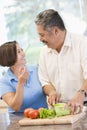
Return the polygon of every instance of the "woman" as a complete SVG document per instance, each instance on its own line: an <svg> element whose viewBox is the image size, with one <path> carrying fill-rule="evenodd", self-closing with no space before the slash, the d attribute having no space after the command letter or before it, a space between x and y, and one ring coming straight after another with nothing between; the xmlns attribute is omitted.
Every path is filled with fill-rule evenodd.
<svg viewBox="0 0 87 130"><path fill-rule="evenodd" d="M38 79L38 71L37 67L33 66L26 66L26 60L24 51L20 47L16 41L13 41L5 43L4 44L0 46L0 64L1 66L5 66L9 67L7 71L4 75L0 80L0 94L2 99L7 103L9 107L8 108L9 112L17 112L15 111L23 112L25 108L29 108L30 107L36 109L40 108L41 107L45 107L46 109L47 105L46 100L46 96L43 92L41 85Z"/></svg>

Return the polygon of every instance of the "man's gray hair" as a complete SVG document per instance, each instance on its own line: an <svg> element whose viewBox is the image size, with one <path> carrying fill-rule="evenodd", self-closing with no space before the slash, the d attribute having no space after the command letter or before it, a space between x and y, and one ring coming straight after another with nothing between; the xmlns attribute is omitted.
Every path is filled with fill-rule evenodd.
<svg viewBox="0 0 87 130"><path fill-rule="evenodd" d="M43 11L39 13L36 17L35 22L37 25L41 25L45 28L44 29L50 28L56 26L62 30L65 30L65 26L63 21L61 17L58 13L58 12L52 9L48 9L48 10Z"/></svg>

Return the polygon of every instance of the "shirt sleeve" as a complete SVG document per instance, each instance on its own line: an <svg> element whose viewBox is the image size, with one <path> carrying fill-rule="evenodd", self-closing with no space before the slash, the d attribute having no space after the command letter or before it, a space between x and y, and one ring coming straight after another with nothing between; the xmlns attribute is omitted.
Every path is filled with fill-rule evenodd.
<svg viewBox="0 0 87 130"><path fill-rule="evenodd" d="M42 87L45 85L49 85L50 83L48 74L46 66L46 48L43 48L40 53L39 63L39 67L38 71L39 79L42 85Z"/></svg>
<svg viewBox="0 0 87 130"><path fill-rule="evenodd" d="M80 42L82 42L81 47L81 62L83 74L84 79L87 79L87 38L83 38L85 39Z"/></svg>
<svg viewBox="0 0 87 130"><path fill-rule="evenodd" d="M14 88L11 86L8 80L4 80L3 78L1 79L0 80L0 97L1 97L5 94L9 92L15 92Z"/></svg>

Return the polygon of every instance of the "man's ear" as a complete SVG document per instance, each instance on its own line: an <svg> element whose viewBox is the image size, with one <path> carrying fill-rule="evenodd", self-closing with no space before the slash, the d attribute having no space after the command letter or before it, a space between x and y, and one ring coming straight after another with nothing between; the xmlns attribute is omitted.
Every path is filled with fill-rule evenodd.
<svg viewBox="0 0 87 130"><path fill-rule="evenodd" d="M57 35L59 31L59 28L58 27L54 27L54 33Z"/></svg>

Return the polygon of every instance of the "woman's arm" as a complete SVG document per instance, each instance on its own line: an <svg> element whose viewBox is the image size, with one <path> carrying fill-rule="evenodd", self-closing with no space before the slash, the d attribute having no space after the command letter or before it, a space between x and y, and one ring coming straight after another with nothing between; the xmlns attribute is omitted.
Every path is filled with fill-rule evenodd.
<svg viewBox="0 0 87 130"><path fill-rule="evenodd" d="M24 69L20 75L18 77L18 83L16 93L12 92L9 92L3 95L2 97L5 102L13 109L16 111L19 111L23 102L24 92L24 85L27 81L29 74L25 68Z"/></svg>

